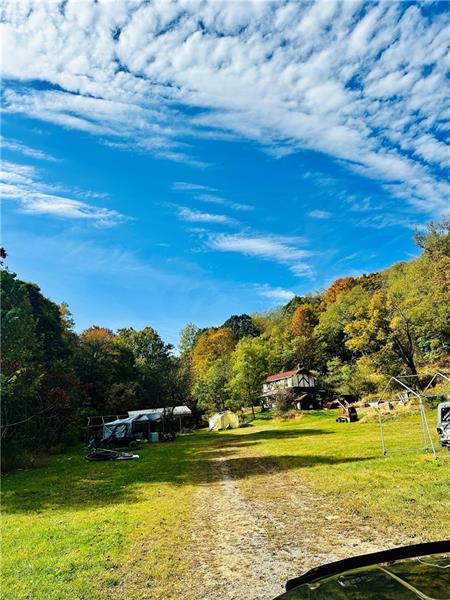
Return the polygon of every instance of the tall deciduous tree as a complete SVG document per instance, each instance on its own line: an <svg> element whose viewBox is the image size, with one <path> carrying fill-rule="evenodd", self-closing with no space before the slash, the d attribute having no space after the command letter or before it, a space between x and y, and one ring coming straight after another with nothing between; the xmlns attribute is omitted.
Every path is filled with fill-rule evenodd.
<svg viewBox="0 0 450 600"><path fill-rule="evenodd" d="M237 406L251 406L252 408L260 402L262 382L268 374L269 365L270 349L267 337L262 336L255 338L244 338L238 343L232 356L231 378L228 385L233 401Z"/></svg>
<svg viewBox="0 0 450 600"><path fill-rule="evenodd" d="M230 362L227 357L217 357L214 361L210 362L205 370L196 378L193 389L193 393L198 402L199 406L209 414L231 408L233 408L230 393L227 385L230 378Z"/></svg>
<svg viewBox="0 0 450 600"><path fill-rule="evenodd" d="M336 301L339 295L343 292L349 291L356 284L356 280L352 277L344 277L336 280L333 283L327 290L324 295L322 301L322 307L325 308L330 304Z"/></svg>
<svg viewBox="0 0 450 600"><path fill-rule="evenodd" d="M134 364L139 376L139 381L141 388L140 401L145 405L140 408L155 406L168 406L173 400L172 390L174 379L174 366L171 353L173 348L170 344L166 344L152 327L146 327L140 331L129 328L118 329L117 336L120 345L129 350L134 358Z"/></svg>
<svg viewBox="0 0 450 600"><path fill-rule="evenodd" d="M24 455L46 450L70 438L73 431L73 404L77 383L71 360L72 338L62 319L58 306L44 297L37 286L19 280L6 269L1 271L2 361L2 415L1 426L3 445L2 461L10 463Z"/></svg>
<svg viewBox="0 0 450 600"><path fill-rule="evenodd" d="M180 337L178 346L180 354L184 355L191 351L200 333L200 329L196 325L192 323L188 323L182 330L180 333Z"/></svg>
<svg viewBox="0 0 450 600"><path fill-rule="evenodd" d="M231 354L236 344L232 331L227 328L221 328L219 329L208 329L201 334L192 350L192 364L195 375L200 376L204 373L215 360Z"/></svg>
<svg viewBox="0 0 450 600"><path fill-rule="evenodd" d="M245 337L257 337L261 333L255 324L251 316L245 314L240 315L234 315L227 319L223 325L223 327L231 330L236 340L239 340Z"/></svg>

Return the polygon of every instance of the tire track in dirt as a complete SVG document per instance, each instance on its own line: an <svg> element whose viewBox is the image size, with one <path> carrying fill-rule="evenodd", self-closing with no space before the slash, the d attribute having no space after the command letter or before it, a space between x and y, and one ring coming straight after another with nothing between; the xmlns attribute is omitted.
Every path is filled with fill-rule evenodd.
<svg viewBox="0 0 450 600"><path fill-rule="evenodd" d="M198 495L196 521L201 520L204 525L196 528L193 541L197 549L192 566L196 581L196 590L191 590L190 598L201 600L211 599L236 600L257 600L274 597L283 591L284 575L290 571L290 562L289 558L275 556L265 528L259 521L257 514L253 514L249 505L244 499L237 483L230 475L225 459L220 457L211 460L221 479L201 488Z"/></svg>

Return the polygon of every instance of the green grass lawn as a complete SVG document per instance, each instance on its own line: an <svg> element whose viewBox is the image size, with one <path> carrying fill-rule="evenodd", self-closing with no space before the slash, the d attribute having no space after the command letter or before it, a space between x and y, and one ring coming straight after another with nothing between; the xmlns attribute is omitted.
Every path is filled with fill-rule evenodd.
<svg viewBox="0 0 450 600"><path fill-rule="evenodd" d="M188 523L196 488L206 468L205 461L195 454L206 441L201 435L180 437L175 443L146 445L139 452L141 458L135 461L87 463L79 451L51 458L47 467L18 472L5 478L3 483L2 520L3 527L2 598L88 599L122 597L118 586L128 563L138 566L143 580L152 582L156 596L164 597L163 589L170 583L170 575L176 565L176 574L182 574L187 565L176 564L179 547L187 543ZM141 545L144 538L145 548Z"/></svg>
<svg viewBox="0 0 450 600"><path fill-rule="evenodd" d="M308 412L301 420L276 423L276 430L267 430L275 425L266 420L254 421L254 425L267 426L261 430L261 439L252 447L252 453L265 461L267 468L273 465L280 469L293 470L300 480L322 495L332 509L363 518L376 518L380 529L399 528L407 534L421 537L423 541L450 538L450 523L448 517L450 509L450 452L440 447L435 430L435 411L429 411L428 419L438 459L434 459L433 454L416 451L424 445L419 415L411 415L384 422L384 433L388 455L382 456L378 422L345 424L335 422L335 411ZM227 434L231 436L241 435L237 430Z"/></svg>
<svg viewBox="0 0 450 600"><path fill-rule="evenodd" d="M10 474L3 479L2 506L2 596L5 600L30 599L78 599L139 598L143 589L151 586L152 598L169 598L180 580L192 578L186 557L191 537L191 517L198 488L211 480L210 452L226 455L231 444L241 453L229 458L230 473L246 485L266 471L268 479L274 476L265 467L291 471L302 481L330 502L363 518L376 518L383 526L400 528L429 540L449 537L450 452L440 450L438 462L428 454L415 453L393 454L383 457L380 453L377 423L336 424L333 413L316 412L296 421L274 422L267 418L255 421L252 427L216 434L201 431L177 439L174 443L146 445L139 451L141 459L127 462L87 463L79 450L50 458L46 466ZM417 415L385 423L388 446L397 449L420 445Z"/></svg>

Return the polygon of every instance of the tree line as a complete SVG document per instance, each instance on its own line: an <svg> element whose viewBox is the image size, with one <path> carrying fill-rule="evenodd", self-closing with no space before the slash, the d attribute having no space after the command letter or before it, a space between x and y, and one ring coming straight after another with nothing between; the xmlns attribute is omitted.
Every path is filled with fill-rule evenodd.
<svg viewBox="0 0 450 600"><path fill-rule="evenodd" d="M262 314L232 316L219 327L199 328L190 323L181 331L178 356L150 325L142 330L123 328L114 332L105 327L93 326L77 334L67 305L58 305L44 296L37 285L22 281L5 267L1 268L1 295L2 389L1 426L4 464L14 464L43 452L55 451L80 439L88 416L125 414L128 410L188 403L196 414L253 406L260 402L261 384L267 375L301 364L315 372L322 387L341 393L375 394L389 375L402 373L415 374L425 368L446 367L450 351L450 223L431 224L425 234L416 234L416 241L423 254L417 258L398 263L379 273L338 279L326 290L293 299L281 308Z"/></svg>
<svg viewBox="0 0 450 600"><path fill-rule="evenodd" d="M41 453L56 451L82 438L88 416L126 414L128 410L177 405L184 402L188 394L187 381L170 344L165 343L154 329L149 327L139 330L124 328L114 332L105 327L93 326L78 334L74 330L72 317L66 305L57 305L43 295L37 285L22 281L5 267L1 269L1 314L2 370L1 374L2 396L1 412L2 458L4 466L19 464L33 459Z"/></svg>
<svg viewBox="0 0 450 600"><path fill-rule="evenodd" d="M443 368L449 363L450 345L450 222L429 225L426 233L416 233L416 244L423 252L418 258L398 263L383 271L359 277L338 278L327 290L301 297L297 296L282 308L263 314L233 316L220 327L200 329L191 323L182 331L180 343L180 358L190 376L191 395L208 412L226 408L235 409L260 403L261 385L267 375L289 369L299 364L314 371L321 387L331 392L364 395L377 394L390 376L398 374L415 374L424 369Z"/></svg>

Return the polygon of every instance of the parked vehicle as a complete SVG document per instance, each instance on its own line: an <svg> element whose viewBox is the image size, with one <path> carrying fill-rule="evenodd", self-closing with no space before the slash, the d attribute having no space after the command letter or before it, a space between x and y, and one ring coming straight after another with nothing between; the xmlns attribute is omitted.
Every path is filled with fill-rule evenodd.
<svg viewBox="0 0 450 600"><path fill-rule="evenodd" d="M450 452L450 401L439 403L437 410L437 432L439 436L440 442L442 447L447 447Z"/></svg>

